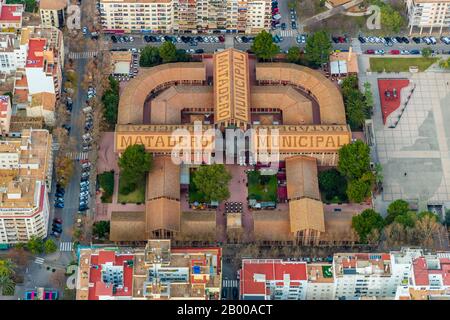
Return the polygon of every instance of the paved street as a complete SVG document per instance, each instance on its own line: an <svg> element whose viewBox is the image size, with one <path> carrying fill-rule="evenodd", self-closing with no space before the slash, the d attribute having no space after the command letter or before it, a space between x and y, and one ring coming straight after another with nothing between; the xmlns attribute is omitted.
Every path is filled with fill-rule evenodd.
<svg viewBox="0 0 450 320"><path fill-rule="evenodd" d="M355 37L348 43L332 43L334 50L349 50L351 45L356 53L363 53L370 49L377 50L382 49L387 52L391 50L419 50L428 47L436 51L436 53L448 53L450 50L450 45L446 45L442 43L429 46L423 43L417 44L411 41L409 44L395 44L390 47L376 43L369 43L361 44ZM179 49L203 49L207 53L212 53L218 49L223 49L227 46L224 44L229 42L233 48L245 51L251 49L251 43L239 43L234 39L235 35L229 34L225 34L226 42L224 43L200 43L196 46L190 46L189 44L181 43L177 43L176 46ZM111 49L121 49L142 48L146 46L160 46L161 42L146 43L143 39L143 35L133 35L135 41L131 43L118 43L114 44L110 39L110 35L105 35L104 40L109 42ZM283 53L293 46L304 48L306 44L296 44L296 32L294 35L284 36L283 34L284 40L278 44ZM280 34L281 30L274 32ZM89 54L88 52L84 54Z"/></svg>
<svg viewBox="0 0 450 320"><path fill-rule="evenodd" d="M83 159L87 158L87 154L79 151L68 156L75 160L74 173L72 178L66 188L65 197L65 206L62 210L53 208L54 198L54 193L56 189L56 180L53 181L52 194L48 195L51 209L51 215L49 221L49 235L51 232L52 219L56 217L63 220L63 231L57 244L58 248L54 254L38 257L32 260L24 277L24 284L19 291L19 297L23 296L22 289L32 288L42 286L47 287L51 287L51 276L54 270L64 271L66 266L75 258L73 250L73 237L72 232L79 206L80 178L80 169L79 162L75 159ZM69 135L77 141L81 141L81 136L84 132L83 124L84 122L79 118L84 116L81 111L82 105L86 99L87 93L82 87L83 76L88 62L87 58L93 57L91 53L83 56L74 56L72 53L72 57L76 60L76 72L78 75L77 94L73 101L73 107L69 124L72 128ZM83 6L92 5L87 2L83 2ZM80 52L85 52L84 48L80 48ZM81 143L77 146L81 148ZM90 189L94 189L93 184ZM86 46L85 41L82 45Z"/></svg>

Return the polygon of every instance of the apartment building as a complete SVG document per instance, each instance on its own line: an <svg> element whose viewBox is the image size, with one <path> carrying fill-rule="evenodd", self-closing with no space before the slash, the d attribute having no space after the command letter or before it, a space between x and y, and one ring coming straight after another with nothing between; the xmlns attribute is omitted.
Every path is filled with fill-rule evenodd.
<svg viewBox="0 0 450 320"><path fill-rule="evenodd" d="M442 34L443 30L447 32L450 24L450 0L406 0L406 4L410 34L418 31L421 35L424 31L428 31L429 33L438 32Z"/></svg>
<svg viewBox="0 0 450 320"><path fill-rule="evenodd" d="M52 27L61 28L65 25L66 15L66 9L68 4L68 0L40 0L39 5L39 12L41 20L41 26L46 27Z"/></svg>
<svg viewBox="0 0 450 320"><path fill-rule="evenodd" d="M6 0L0 0L0 27L2 32L11 32L15 29L20 29L22 26L22 18L24 7L22 4L6 4Z"/></svg>
<svg viewBox="0 0 450 320"><path fill-rule="evenodd" d="M312 263L307 265L307 271L308 279L306 295L306 300L334 300L334 296L335 292L334 287L334 282L333 269L331 263Z"/></svg>
<svg viewBox="0 0 450 320"><path fill-rule="evenodd" d="M0 73L10 74L14 72L17 68L22 68L25 66L27 53L28 49L28 44L22 44L19 37L15 34L11 33L2 33L0 36Z"/></svg>
<svg viewBox="0 0 450 320"><path fill-rule="evenodd" d="M100 9L103 29L107 32L120 32L145 31L162 33L179 32L190 33L219 31L224 32L234 32L257 33L262 30L269 30L271 20L271 0L265 0L100 0Z"/></svg>
<svg viewBox="0 0 450 320"><path fill-rule="evenodd" d="M100 0L100 12L102 27L106 32L133 32L148 31L165 33L171 31L173 19L172 4L172 0Z"/></svg>
<svg viewBox="0 0 450 320"><path fill-rule="evenodd" d="M19 34L13 40L9 35L5 37L5 43L9 43L14 42L14 47L5 45L6 48L2 51L0 46L0 63L2 60L2 53L11 62L8 66L10 72L14 74L13 105L18 109L26 110L28 116L33 117L43 117L46 125L53 126L55 123L55 113L56 103L60 96L62 84L62 73L64 61L64 49L63 36L61 31L55 27L27 27L21 29ZM2 45L1 36L0 37L0 45Z"/></svg>
<svg viewBox="0 0 450 320"><path fill-rule="evenodd" d="M184 249L171 248L170 240L149 240L144 250L140 248L126 252L115 252L111 250L91 249L82 249L80 253L79 268L77 278L77 300L133 299L138 300L216 300L220 299L221 277L221 248L192 248Z"/></svg>
<svg viewBox="0 0 450 320"><path fill-rule="evenodd" d="M307 268L306 262L292 261L284 261L280 259L242 259L242 267L239 272L240 278L240 300L302 300L306 299L308 281Z"/></svg>
<svg viewBox="0 0 450 320"><path fill-rule="evenodd" d="M11 120L12 110L11 105L10 96L0 96L0 136L4 136L9 134Z"/></svg>
<svg viewBox="0 0 450 320"><path fill-rule="evenodd" d="M29 241L31 236L46 237L49 215L49 209L48 192L51 186L53 157L52 150L52 136L47 130L39 130L27 129L22 131L20 138L10 138L0 141L0 244L11 244Z"/></svg>
<svg viewBox="0 0 450 320"><path fill-rule="evenodd" d="M411 272L412 259L421 254L421 250L414 250L406 249L400 252L386 253L356 253L334 254L333 266L335 281L335 298L345 300L354 300L368 297L372 298L391 299L395 297L398 286L408 283L408 279Z"/></svg>

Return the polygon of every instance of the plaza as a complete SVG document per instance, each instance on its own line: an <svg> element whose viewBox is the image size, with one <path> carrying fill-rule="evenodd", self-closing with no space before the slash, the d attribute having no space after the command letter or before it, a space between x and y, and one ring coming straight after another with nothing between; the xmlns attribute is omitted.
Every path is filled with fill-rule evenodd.
<svg viewBox="0 0 450 320"><path fill-rule="evenodd" d="M403 199L417 205L419 210L428 210L427 206L441 206L450 203L450 161L449 146L450 130L446 123L450 123L450 74L432 70L418 73L361 74L359 79L361 87L366 81L371 84L374 97L374 113L372 118L373 124L374 143L372 147L373 162L379 162L383 168L383 186L382 197L375 198L375 205L380 212L384 213L388 204L397 199ZM387 79L409 79L409 84L401 90L400 97L402 107L406 102L407 96L411 96L403 111L398 110L392 111L386 120L386 124L383 123L382 109L378 87L378 80Z"/></svg>

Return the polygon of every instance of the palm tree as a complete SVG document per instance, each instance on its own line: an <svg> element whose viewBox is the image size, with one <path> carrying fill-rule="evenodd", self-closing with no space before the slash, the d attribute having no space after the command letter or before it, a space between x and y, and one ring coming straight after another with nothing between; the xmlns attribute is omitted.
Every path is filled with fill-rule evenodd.
<svg viewBox="0 0 450 320"><path fill-rule="evenodd" d="M5 260L0 260L0 276L5 276L9 277L15 274L15 272L14 270L16 267L15 263L10 259L3 259Z"/></svg>
<svg viewBox="0 0 450 320"><path fill-rule="evenodd" d="M4 275L1 275L0 278L0 293L4 295L6 293L10 294L10 293L14 294L15 284L13 280L8 276Z"/></svg>

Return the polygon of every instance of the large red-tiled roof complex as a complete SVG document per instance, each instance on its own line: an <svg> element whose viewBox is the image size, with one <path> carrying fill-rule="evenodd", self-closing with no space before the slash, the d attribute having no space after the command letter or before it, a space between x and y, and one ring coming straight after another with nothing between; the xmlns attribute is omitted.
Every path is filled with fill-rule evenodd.
<svg viewBox="0 0 450 320"><path fill-rule="evenodd" d="M146 230L146 234L159 237L172 237L182 232L179 167L171 162L171 153L175 144L173 132L177 128L193 133L193 121L200 120L203 126L202 149L198 152L203 161L208 162L215 145L215 135L205 130L238 127L244 130L255 129L252 138L261 143L255 143L252 151L256 153L268 152L262 146L278 146L280 160L287 160L287 192L289 203L289 214L272 219L281 225L275 230L285 230L275 237L317 244L325 230L324 214L317 181L317 166L336 166L338 159L338 151L342 146L351 142L351 133L346 121L343 100L338 87L317 71L290 63L253 63L247 53L232 49L227 49L202 62L165 64L142 70L139 76L129 82L121 94L115 137L115 151L121 154L129 145L143 144L147 151L155 155L155 169L149 173L148 179L145 211L135 215L132 222L125 219L123 214L112 214L111 237L114 241L130 241L134 234L127 231L129 222L139 226L138 230ZM197 143L195 137L187 140L194 154ZM264 132L278 129L279 135L269 138ZM255 219L255 230L265 229L257 226L261 219ZM146 236L136 234L136 241L141 241Z"/></svg>

